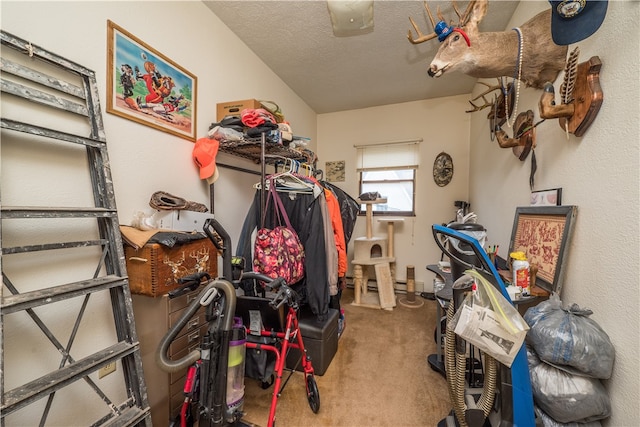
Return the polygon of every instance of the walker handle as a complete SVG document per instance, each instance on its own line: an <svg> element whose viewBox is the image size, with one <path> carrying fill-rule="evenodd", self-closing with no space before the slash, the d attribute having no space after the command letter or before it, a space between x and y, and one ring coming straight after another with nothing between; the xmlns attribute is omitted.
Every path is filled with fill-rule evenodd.
<svg viewBox="0 0 640 427"><path fill-rule="evenodd" d="M284 279L282 279L281 285L277 293L269 304L273 309L278 310L286 301L292 308L297 309L299 302L299 297L297 293L292 289L284 283Z"/></svg>
<svg viewBox="0 0 640 427"><path fill-rule="evenodd" d="M286 285L286 281L282 277L278 277L274 279L264 274L252 271L242 272L241 280L246 279L253 280L251 279L260 281L264 283L264 287L272 290L277 291L281 286Z"/></svg>

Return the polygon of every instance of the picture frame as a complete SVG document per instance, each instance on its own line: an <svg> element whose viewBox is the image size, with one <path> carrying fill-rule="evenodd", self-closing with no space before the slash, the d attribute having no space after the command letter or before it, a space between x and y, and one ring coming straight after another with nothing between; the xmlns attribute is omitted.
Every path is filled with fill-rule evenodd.
<svg viewBox="0 0 640 427"><path fill-rule="evenodd" d="M161 53L113 22L108 19L107 24L107 112L194 142L196 138L197 96L197 77Z"/></svg>
<svg viewBox="0 0 640 427"><path fill-rule="evenodd" d="M345 182L345 161L343 160L341 161L329 161L325 162L326 177L327 181L332 182Z"/></svg>
<svg viewBox="0 0 640 427"><path fill-rule="evenodd" d="M563 275L566 261L567 252L573 231L578 206L528 206L526 207L517 207L512 230L509 253L520 251L524 252L530 265L534 265L538 268L535 285L550 293L555 292L560 294L564 279Z"/></svg>
<svg viewBox="0 0 640 427"><path fill-rule="evenodd" d="M549 189L545 190L533 191L531 193L530 206L558 206L562 205L562 188L556 188L554 189Z"/></svg>

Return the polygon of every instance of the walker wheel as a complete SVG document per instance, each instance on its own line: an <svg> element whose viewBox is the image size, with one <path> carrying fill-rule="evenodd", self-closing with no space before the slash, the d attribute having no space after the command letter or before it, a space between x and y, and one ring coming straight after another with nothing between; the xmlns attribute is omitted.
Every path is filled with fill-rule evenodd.
<svg viewBox="0 0 640 427"><path fill-rule="evenodd" d="M311 408L314 413L318 413L320 406L320 397L318 388L315 379L313 375L307 375L306 377L307 393L308 401Z"/></svg>

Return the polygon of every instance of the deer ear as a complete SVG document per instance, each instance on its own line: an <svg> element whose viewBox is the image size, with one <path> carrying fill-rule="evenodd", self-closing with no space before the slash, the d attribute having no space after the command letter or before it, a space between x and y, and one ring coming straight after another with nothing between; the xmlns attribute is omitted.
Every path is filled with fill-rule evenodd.
<svg viewBox="0 0 640 427"><path fill-rule="evenodd" d="M470 34L474 34L478 32L478 26L486 14L488 5L487 1L478 1L475 2L467 23L464 28L466 32Z"/></svg>

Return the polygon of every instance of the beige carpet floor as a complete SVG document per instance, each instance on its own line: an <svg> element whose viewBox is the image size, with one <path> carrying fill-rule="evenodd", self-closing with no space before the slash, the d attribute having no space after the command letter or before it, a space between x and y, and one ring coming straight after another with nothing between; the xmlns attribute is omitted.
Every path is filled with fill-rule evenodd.
<svg viewBox="0 0 640 427"><path fill-rule="evenodd" d="M434 426L449 413L451 408L444 377L432 370L427 361L427 355L437 352L433 336L436 319L436 302L415 297L424 303L419 309L398 304L393 310L373 309L351 305L353 298L353 289L347 289L342 298L342 306L345 310L346 328L339 342L337 352L324 375L316 377L320 395L320 410L316 415L311 411L306 397L303 373L295 372L278 400L276 415L276 425L280 427L303 427L326 426L356 427L393 426ZM245 382L245 420L266 427L273 388L263 390L258 381L247 378Z"/></svg>

